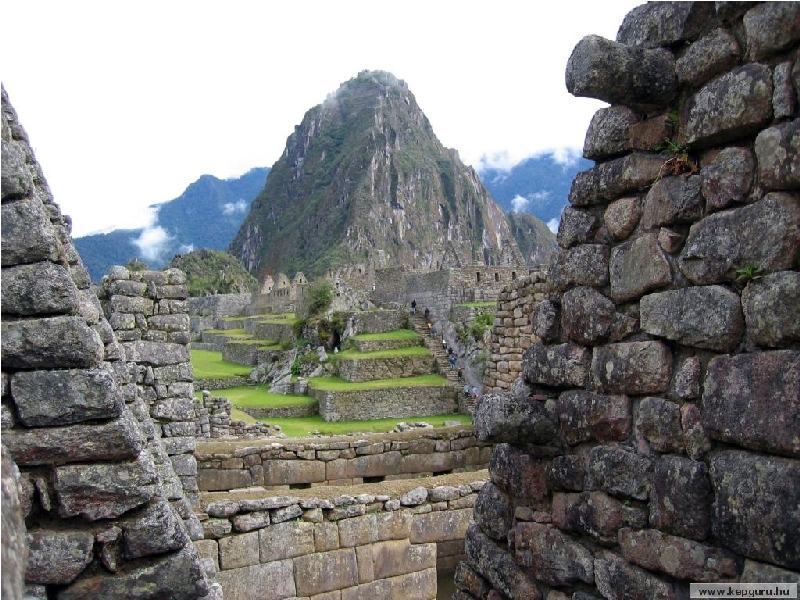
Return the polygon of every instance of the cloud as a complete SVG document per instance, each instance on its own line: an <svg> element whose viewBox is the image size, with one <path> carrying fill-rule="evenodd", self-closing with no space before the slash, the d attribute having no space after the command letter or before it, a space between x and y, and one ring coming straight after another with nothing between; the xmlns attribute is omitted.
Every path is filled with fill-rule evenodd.
<svg viewBox="0 0 800 600"><path fill-rule="evenodd" d="M246 200L241 199L233 203L225 203L222 208L223 214L226 215L232 215L238 213L246 213L248 206Z"/></svg>
<svg viewBox="0 0 800 600"><path fill-rule="evenodd" d="M168 249L172 238L164 228L152 225L143 229L138 237L132 240L133 244L138 247L141 257L147 261L156 262L160 260L162 256Z"/></svg>
<svg viewBox="0 0 800 600"><path fill-rule="evenodd" d="M482 172L491 169L508 172L523 161L534 158L549 157L551 161L566 169L575 165L582 156L582 149L574 147L560 147L524 155L520 155L507 151L503 151L482 155L478 162L477 171ZM502 176L499 174L494 177Z"/></svg>
<svg viewBox="0 0 800 600"><path fill-rule="evenodd" d="M513 213L517 213L521 212L525 210L529 203L529 199L517 194L511 201Z"/></svg>
<svg viewBox="0 0 800 600"><path fill-rule="evenodd" d="M554 161L563 167L566 168L576 165L582 155L582 151L578 149L564 147L566 148L556 148L551 154Z"/></svg>
<svg viewBox="0 0 800 600"><path fill-rule="evenodd" d="M530 194L530 199L537 203L543 203L547 201L552 196L551 191L547 190L538 191Z"/></svg>
<svg viewBox="0 0 800 600"><path fill-rule="evenodd" d="M178 248L178 252L182 254L192 252L195 248L194 244L183 244Z"/></svg>
<svg viewBox="0 0 800 600"><path fill-rule="evenodd" d="M560 217L558 218L554 218L550 220L547 222L547 226L551 231L552 233L557 234L560 221Z"/></svg>

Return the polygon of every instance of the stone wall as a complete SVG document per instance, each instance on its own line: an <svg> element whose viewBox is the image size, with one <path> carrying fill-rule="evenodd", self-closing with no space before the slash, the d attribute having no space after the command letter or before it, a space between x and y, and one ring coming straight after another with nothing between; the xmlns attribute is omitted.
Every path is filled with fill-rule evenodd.
<svg viewBox="0 0 800 600"><path fill-rule="evenodd" d="M126 361L126 348L117 340L90 285L90 280L70 237L70 223L55 204L25 135L3 89L2 100L2 441L19 468L19 500L27 531L27 593L33 597L86 598L219 598L219 589L210 584L189 537L202 537L202 530L173 474L172 465L159 439L159 435L136 385L134 373ZM3 501L3 526L13 504Z"/></svg>
<svg viewBox="0 0 800 600"><path fill-rule="evenodd" d="M361 333L381 333L406 328L408 327L408 316L406 310L397 310L375 309L377 310L359 311L352 313L352 317L350 323L350 328L353 335Z"/></svg>
<svg viewBox="0 0 800 600"><path fill-rule="evenodd" d="M196 463L193 455L195 440L197 415L195 406L193 376L189 350L190 333L186 299L188 295L185 275L178 269L133 272L118 266L112 268L103 279L99 295L104 312L125 352L141 398L157 430L157 436L169 441L163 445L172 463L172 471L178 478L186 494L191 498L195 497L198 490L196 483Z"/></svg>
<svg viewBox="0 0 800 600"><path fill-rule="evenodd" d="M522 371L522 354L538 339L533 334L533 326L531 319L534 305L545 299L547 290L546 273L542 270L533 273L528 277L514 281L502 290L499 295L491 337L487 366L484 378L484 391L489 392L510 390L513 383Z"/></svg>
<svg viewBox="0 0 800 600"><path fill-rule="evenodd" d="M595 113L583 151L598 164L575 178L558 234L559 249L549 273L553 297L536 305L530 317L539 340L524 353L521 376L510 395L492 394L480 401L475 421L479 439L498 442L490 466L491 481L480 493L466 543L469 562L458 570L456 598L687 598L689 582L800 582L800 329L800 195L800 124L798 120L800 3L656 2L637 7L625 18L615 42L589 35L576 46L567 67L567 88L575 95L596 97L613 104Z"/></svg>
<svg viewBox="0 0 800 600"><path fill-rule="evenodd" d="M342 379L352 382L358 382L416 376L429 374L436 370L436 362L432 355L426 356L401 356L382 358L356 359L336 359L335 364L337 372ZM360 418L369 418L369 412Z"/></svg>
<svg viewBox="0 0 800 600"><path fill-rule="evenodd" d="M366 480L407 478L453 471L477 470L486 467L491 450L489 445L477 441L471 429L457 428L437 428L398 433L371 434L360 437L343 437L296 439L289 441L274 439L248 443L236 442L199 443L196 453L198 461L198 483L201 490L214 491L261 486L273 489L317 485L349 485L362 483Z"/></svg>
<svg viewBox="0 0 800 600"><path fill-rule="evenodd" d="M215 561L226 600L251 599L256 589L261 599L276 600L298 597L356 599L416 598L423 600L435 600L437 590L436 570L450 568L463 556L463 539L472 517L472 505L483 482L461 477L464 482L429 480L421 487L409 482L402 486L361 486L340 491L334 489L323 495L316 491L302 496L267 496L263 493L207 494L203 502L206 539L197 544L202 555Z"/></svg>
<svg viewBox="0 0 800 600"><path fill-rule="evenodd" d="M389 418L405 418L423 415L437 415L454 413L457 407L456 391L450 384L433 386L415 386L351 391L347 390L322 390L310 387L309 394L318 400L319 414L327 421L341 421Z"/></svg>
<svg viewBox="0 0 800 600"><path fill-rule="evenodd" d="M187 306L190 317L190 327L192 334L192 341L197 341L204 330L214 328L219 320L228 317L243 315L244 308L252 301L252 294L220 294L211 296L195 297L187 298Z"/></svg>

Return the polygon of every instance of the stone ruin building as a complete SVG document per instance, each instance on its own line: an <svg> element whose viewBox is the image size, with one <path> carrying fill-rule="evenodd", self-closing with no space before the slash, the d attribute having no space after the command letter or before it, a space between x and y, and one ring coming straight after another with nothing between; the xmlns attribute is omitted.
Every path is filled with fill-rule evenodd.
<svg viewBox="0 0 800 600"><path fill-rule="evenodd" d="M185 279L178 270L139 273L114 270L97 297L69 236L70 220L60 214L4 90L2 100L2 598L220 598L255 597L333 600L430 597L441 542L449 559L465 554L456 571L454 600L686 599L690 582L800 582L800 59L800 3L656 2L637 7L625 18L615 42L591 35L577 44L567 67L568 90L610 102L593 117L583 153L598 164L575 179L559 230L559 249L547 272L508 273L496 267L498 306L486 383L493 391L477 405L475 438L332 442L327 445L234 444L224 453L196 453L197 441L212 434L218 408L192 400ZM488 483L406 485L394 496L370 486L377 458L417 470L470 454L481 465L492 445ZM235 489L258 475L276 485L347 479L365 486L356 497L319 499L300 489L297 497L235 497ZM452 513L467 541L459 550L434 516ZM417 275L406 274L398 291L413 294ZM439 282L445 291L459 287L450 273ZM285 275L272 291L292 287ZM464 271L463 286L478 274ZM233 493L216 500L201 494Z"/></svg>

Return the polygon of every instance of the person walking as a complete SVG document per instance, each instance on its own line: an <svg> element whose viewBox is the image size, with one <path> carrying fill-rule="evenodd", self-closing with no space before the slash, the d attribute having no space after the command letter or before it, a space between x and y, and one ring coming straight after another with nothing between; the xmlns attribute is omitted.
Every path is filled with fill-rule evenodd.
<svg viewBox="0 0 800 600"><path fill-rule="evenodd" d="M411 306L411 314L414 315L416 314L416 306L417 304L415 299L412 299Z"/></svg>

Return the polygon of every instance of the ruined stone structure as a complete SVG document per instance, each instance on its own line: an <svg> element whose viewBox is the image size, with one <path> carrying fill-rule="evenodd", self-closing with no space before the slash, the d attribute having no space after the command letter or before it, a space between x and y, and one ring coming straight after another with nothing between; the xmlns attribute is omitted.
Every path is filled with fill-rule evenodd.
<svg viewBox="0 0 800 600"><path fill-rule="evenodd" d="M187 307L190 317L190 329L192 333L192 341L198 341L204 330L215 328L218 321L227 317L240 316L245 308L252 300L252 294L220 294L211 296L195 297L187 298Z"/></svg>
<svg viewBox="0 0 800 600"><path fill-rule="evenodd" d="M538 340L523 354L522 373L509 394L488 395L479 404L475 422L479 439L498 442L490 466L491 483L482 488L466 543L468 561L458 569L456 599L671 599L688 597L688 582L800 582L800 283L800 123L798 119L800 3L652 3L635 8L625 19L615 42L589 35L576 46L567 68L567 87L575 95L598 97L613 104L594 115L583 152L598 164L575 178L558 236L559 248L548 277L553 293L526 315Z"/></svg>
<svg viewBox="0 0 800 600"><path fill-rule="evenodd" d="M54 202L23 130L3 90L2 97L2 443L20 470L18 499L27 532L27 566L24 574L29 597L87 598L219 598L219 586L210 583L190 538L203 535L175 472L168 441L160 439L167 425L151 418L139 381L138 354L141 342L119 342L103 311L69 235L70 224ZM7 508L14 510L3 498L4 528ZM16 589L8 598L20 598Z"/></svg>
<svg viewBox="0 0 800 600"><path fill-rule="evenodd" d="M533 334L533 325L530 318L534 305L545 299L546 285L546 273L542 270L533 273L528 277L514 281L503 289L499 294L490 344L490 353L484 380L484 392L508 391L522 371L522 362L523 354L537 339Z"/></svg>

